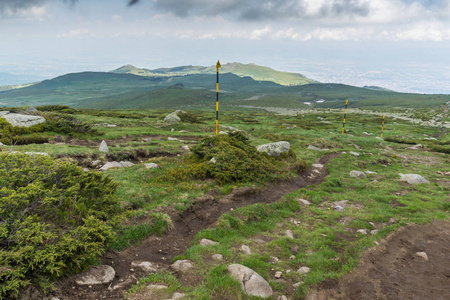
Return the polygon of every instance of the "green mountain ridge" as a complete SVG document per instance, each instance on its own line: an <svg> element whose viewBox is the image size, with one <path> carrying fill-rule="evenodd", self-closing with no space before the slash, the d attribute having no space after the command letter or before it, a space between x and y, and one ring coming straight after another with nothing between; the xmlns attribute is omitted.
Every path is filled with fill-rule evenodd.
<svg viewBox="0 0 450 300"><path fill-rule="evenodd" d="M301 85L318 82L304 76L304 75L297 73L284 72L275 70L268 67L260 66L252 63L248 64L244 64L235 62L224 64L220 69L220 73L232 73L241 77L247 76L259 81L271 81L279 84L288 86L293 85ZM216 73L216 66L205 67L188 65L169 68L160 68L152 70L142 68L138 68L132 65L126 65L109 72L120 74L131 74L141 76L161 76L165 77L170 76L183 76L195 74L211 74Z"/></svg>

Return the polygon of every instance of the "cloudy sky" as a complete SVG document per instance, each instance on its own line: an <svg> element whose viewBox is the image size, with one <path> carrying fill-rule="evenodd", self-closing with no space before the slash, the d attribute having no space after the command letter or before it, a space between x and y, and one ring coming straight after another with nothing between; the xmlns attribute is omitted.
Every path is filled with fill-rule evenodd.
<svg viewBox="0 0 450 300"><path fill-rule="evenodd" d="M50 78L67 73L90 70L108 71L130 63L138 67L153 68L183 65L214 65L218 58L223 63L231 62L254 63L285 71L298 72L319 81L344 83L358 86L377 85L400 91L435 93L450 93L450 0L140 0L130 6L129 0L0 0L0 72L41 76Z"/></svg>

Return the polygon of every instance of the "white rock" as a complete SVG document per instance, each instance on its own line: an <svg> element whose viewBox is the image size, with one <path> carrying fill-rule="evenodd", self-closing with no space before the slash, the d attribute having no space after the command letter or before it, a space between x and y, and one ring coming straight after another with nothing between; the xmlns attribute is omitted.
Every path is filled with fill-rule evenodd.
<svg viewBox="0 0 450 300"><path fill-rule="evenodd" d="M215 164L216 162L216 161L215 157L214 157L210 159L209 163Z"/></svg>
<svg viewBox="0 0 450 300"><path fill-rule="evenodd" d="M301 200L300 198L296 200L305 205L310 205L311 204L308 200L302 199Z"/></svg>
<svg viewBox="0 0 450 300"><path fill-rule="evenodd" d="M181 120L181 119L178 115L178 113L185 113L184 111L178 110L168 115L164 118L164 122L171 122L169 123L180 122Z"/></svg>
<svg viewBox="0 0 450 300"><path fill-rule="evenodd" d="M357 230L357 232L363 234L363 235L367 235L368 234L367 229L361 229Z"/></svg>
<svg viewBox="0 0 450 300"><path fill-rule="evenodd" d="M281 271L277 271L274 276L277 280L278 279L282 277L282 272Z"/></svg>
<svg viewBox="0 0 450 300"><path fill-rule="evenodd" d="M205 246L217 245L220 243L207 239L203 238L205 239L203 239L200 241L200 245Z"/></svg>
<svg viewBox="0 0 450 300"><path fill-rule="evenodd" d="M424 147L420 144L416 144L418 145L414 145L408 148L408 149L413 150L417 150L422 148Z"/></svg>
<svg viewBox="0 0 450 300"><path fill-rule="evenodd" d="M367 176L364 172L360 171L352 170L349 175L352 177L361 178L367 178Z"/></svg>
<svg viewBox="0 0 450 300"><path fill-rule="evenodd" d="M290 238L294 238L293 231L289 229L290 230L286 230L285 235L286 233L286 236Z"/></svg>
<svg viewBox="0 0 450 300"><path fill-rule="evenodd" d="M188 145L184 145L180 147L182 148L180 149L187 151L189 151L189 146Z"/></svg>
<svg viewBox="0 0 450 300"><path fill-rule="evenodd" d="M360 156L360 154L356 152L350 151L349 153L352 155L356 156Z"/></svg>
<svg viewBox="0 0 450 300"><path fill-rule="evenodd" d="M310 268L305 266L300 268L299 268L297 272L301 274L308 274L306 273L310 272Z"/></svg>
<svg viewBox="0 0 450 300"><path fill-rule="evenodd" d="M111 266L105 265L98 265L100 266L96 266L92 267L87 271L79 275L79 279L75 281L79 285L95 285L109 283L114 279L115 275L115 271Z"/></svg>
<svg viewBox="0 0 450 300"><path fill-rule="evenodd" d="M369 174L376 174L376 172L366 170L364 173Z"/></svg>
<svg viewBox="0 0 450 300"><path fill-rule="evenodd" d="M238 264L233 264L228 267L228 271L232 277L241 283L241 286L245 293L252 296L256 296L264 298L267 298L273 295L273 290L264 278L251 269L242 265Z"/></svg>
<svg viewBox="0 0 450 300"><path fill-rule="evenodd" d="M156 290L167 289L168 287L164 285L151 284L147 286L147 289L154 290Z"/></svg>
<svg viewBox="0 0 450 300"><path fill-rule="evenodd" d="M109 150L107 144L103 139L99 147L99 151L107 153L109 153Z"/></svg>
<svg viewBox="0 0 450 300"><path fill-rule="evenodd" d="M212 259L218 261L222 261L223 259L223 255L221 254L214 254L213 256L212 254Z"/></svg>
<svg viewBox="0 0 450 300"><path fill-rule="evenodd" d="M277 300L290 300L284 295L282 295L278 297L277 296Z"/></svg>
<svg viewBox="0 0 450 300"><path fill-rule="evenodd" d="M401 176L400 181L405 181L409 183L410 184L423 184L421 183L431 184L425 178L420 175L416 174L405 174L399 173L399 176Z"/></svg>
<svg viewBox="0 0 450 300"><path fill-rule="evenodd" d="M153 140L150 138L143 138L142 141L145 142L150 142Z"/></svg>
<svg viewBox="0 0 450 300"><path fill-rule="evenodd" d="M134 163L127 161L120 161L122 162L118 162L120 163L122 167L129 167L134 166Z"/></svg>
<svg viewBox="0 0 450 300"><path fill-rule="evenodd" d="M325 151L329 149L321 149L317 147L310 145L308 145L307 149L317 151Z"/></svg>
<svg viewBox="0 0 450 300"><path fill-rule="evenodd" d="M159 165L155 163L145 163L144 166L148 169L160 168L159 167Z"/></svg>
<svg viewBox="0 0 450 300"><path fill-rule="evenodd" d="M180 272L184 272L189 270L193 268L194 266L192 262L193 261L187 260L179 260L177 261L170 266L176 271Z"/></svg>
<svg viewBox="0 0 450 300"><path fill-rule="evenodd" d="M180 293L176 292L171 296L173 297L169 300L174 300L183 298L185 295L184 293Z"/></svg>
<svg viewBox="0 0 450 300"><path fill-rule="evenodd" d="M13 126L25 127L29 127L35 125L46 122L46 119L40 116L27 115L3 111L1 115L0 116L3 118Z"/></svg>
<svg viewBox="0 0 450 300"><path fill-rule="evenodd" d="M378 137L374 137L379 140L383 140L383 138L376 136Z"/></svg>
<svg viewBox="0 0 450 300"><path fill-rule="evenodd" d="M149 273L153 273L157 272L158 269L157 266L150 262L146 261L138 262L140 261L136 261L131 263L131 266L135 268L138 268L144 271Z"/></svg>
<svg viewBox="0 0 450 300"><path fill-rule="evenodd" d="M344 211L344 208L342 206L338 205L334 206L334 208L335 210L340 212Z"/></svg>
<svg viewBox="0 0 450 300"><path fill-rule="evenodd" d="M322 168L325 166L322 164L312 164L312 167L317 168Z"/></svg>
<svg viewBox="0 0 450 300"><path fill-rule="evenodd" d="M177 141L180 139L172 137L168 137L168 140L171 141Z"/></svg>
<svg viewBox="0 0 450 300"><path fill-rule="evenodd" d="M429 259L426 253L424 252L417 252L416 255L422 258L427 261L429 260Z"/></svg>
<svg viewBox="0 0 450 300"><path fill-rule="evenodd" d="M244 253L245 254L249 255L252 254L250 247L246 245L242 245L241 248L241 249Z"/></svg>
<svg viewBox="0 0 450 300"><path fill-rule="evenodd" d="M285 141L279 141L281 142L271 143L265 144L257 146L257 151L266 153L270 156L278 156L282 153L287 152L289 152L290 148L290 143Z"/></svg>
<svg viewBox="0 0 450 300"><path fill-rule="evenodd" d="M105 171L112 168L122 168L122 165L119 163L115 161L111 162L108 162L99 169L101 171Z"/></svg>

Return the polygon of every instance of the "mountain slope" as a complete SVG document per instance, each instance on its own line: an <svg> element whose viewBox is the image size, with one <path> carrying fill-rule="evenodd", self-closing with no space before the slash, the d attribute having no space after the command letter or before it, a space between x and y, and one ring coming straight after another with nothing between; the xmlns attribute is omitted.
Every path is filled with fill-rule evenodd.
<svg viewBox="0 0 450 300"><path fill-rule="evenodd" d="M270 68L253 64L229 63L223 65L220 69L220 73L232 73L241 77L247 76L259 81L271 81L283 85L302 85L316 82L314 80L307 78L301 74L278 71ZM196 74L211 74L216 73L216 67L214 66L207 67L195 66L182 66L170 68L162 68L151 70L141 68L137 68L131 65L126 65L112 71L112 73L125 74L130 74L142 76L182 76Z"/></svg>

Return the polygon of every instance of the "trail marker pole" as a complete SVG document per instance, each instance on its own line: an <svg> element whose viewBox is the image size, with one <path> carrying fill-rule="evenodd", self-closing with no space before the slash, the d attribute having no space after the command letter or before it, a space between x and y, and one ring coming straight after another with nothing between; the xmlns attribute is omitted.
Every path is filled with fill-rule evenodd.
<svg viewBox="0 0 450 300"><path fill-rule="evenodd" d="M347 98L346 103L344 117L343 123L342 134L344 134L345 125L347 110L348 104L348 100Z"/></svg>
<svg viewBox="0 0 450 300"><path fill-rule="evenodd" d="M383 115L382 123L381 134L381 138L383 138L384 123L385 119L385 115Z"/></svg>
<svg viewBox="0 0 450 300"><path fill-rule="evenodd" d="M216 93L216 119L215 130L215 134L218 135L219 131L219 123L218 119L219 113L218 114L219 104L219 69L221 66L219 60L218 61L216 65L217 74Z"/></svg>

